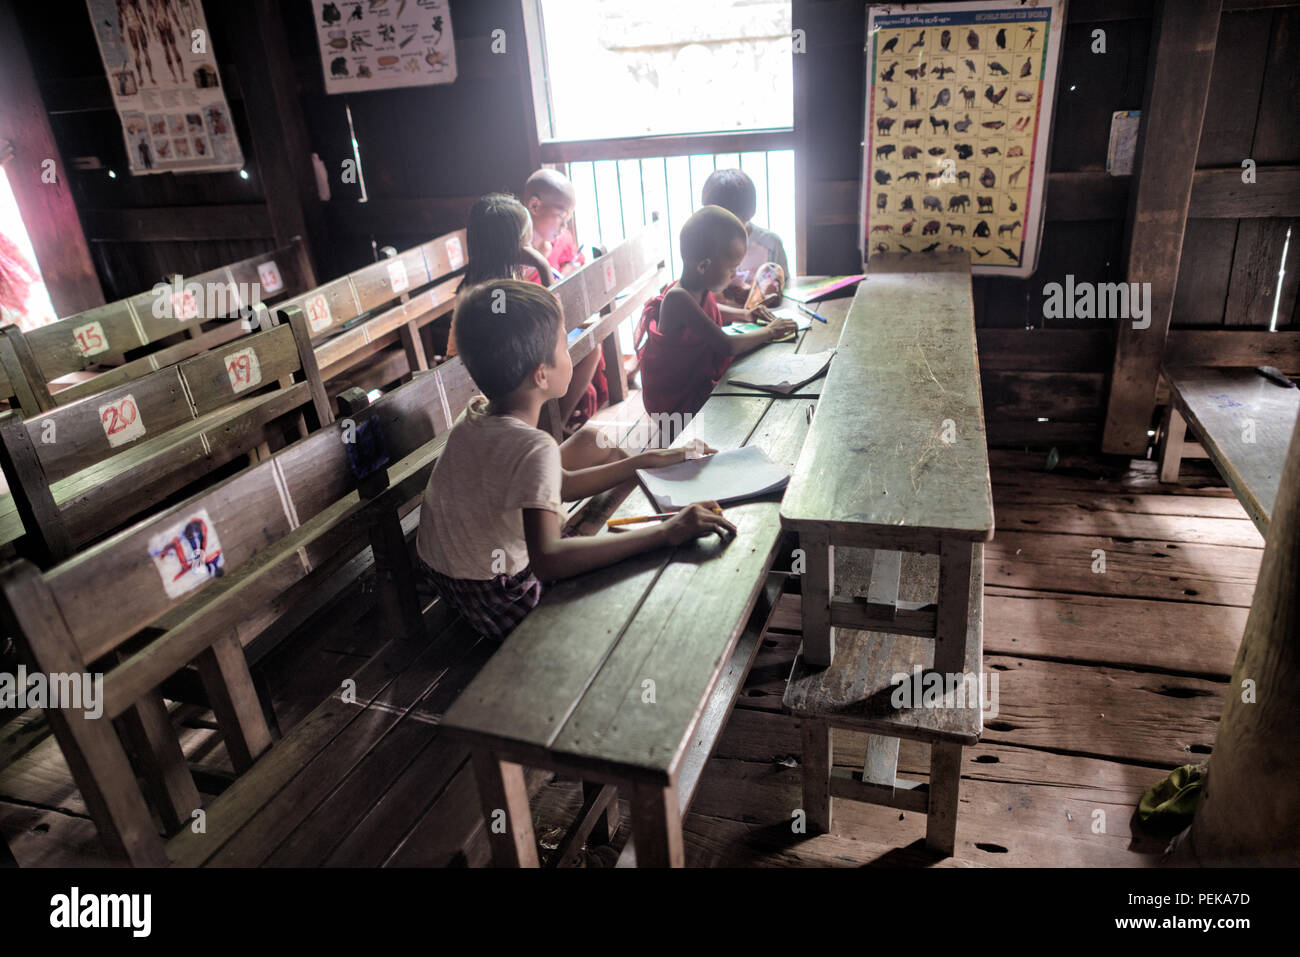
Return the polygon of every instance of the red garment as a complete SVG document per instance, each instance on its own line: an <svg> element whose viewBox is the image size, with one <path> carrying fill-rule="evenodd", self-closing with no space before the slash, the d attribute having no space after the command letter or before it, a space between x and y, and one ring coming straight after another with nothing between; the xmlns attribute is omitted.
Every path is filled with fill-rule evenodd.
<svg viewBox="0 0 1300 957"><path fill-rule="evenodd" d="M561 270L571 263L577 266L585 265L585 259L569 230L565 227L553 243L547 258L554 269Z"/></svg>
<svg viewBox="0 0 1300 957"><path fill-rule="evenodd" d="M646 304L637 328L636 338L642 376L644 410L653 413L697 413L731 363L732 356L716 354L692 329L684 328L669 337L659 332L659 313L664 297L663 293ZM713 292L708 292L702 307L712 322L721 327L725 324Z"/></svg>

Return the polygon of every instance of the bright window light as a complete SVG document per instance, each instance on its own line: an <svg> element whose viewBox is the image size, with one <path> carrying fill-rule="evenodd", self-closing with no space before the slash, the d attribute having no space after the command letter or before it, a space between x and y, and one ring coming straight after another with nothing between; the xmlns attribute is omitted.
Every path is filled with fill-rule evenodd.
<svg viewBox="0 0 1300 957"><path fill-rule="evenodd" d="M25 332L54 321L56 314L41 274L37 260L15 198L4 171L0 169L0 317L4 323L13 323Z"/></svg>

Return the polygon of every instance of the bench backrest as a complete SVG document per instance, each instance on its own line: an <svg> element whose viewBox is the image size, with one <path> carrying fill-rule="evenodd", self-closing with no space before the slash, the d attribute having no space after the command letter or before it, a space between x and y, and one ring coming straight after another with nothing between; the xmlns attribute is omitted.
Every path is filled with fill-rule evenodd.
<svg viewBox="0 0 1300 957"><path fill-rule="evenodd" d="M80 545L131 520L216 467L260 445L270 424L304 411L312 430L333 420L305 330L300 320L289 325L271 326L220 349L209 351L125 384L25 420L14 410L0 416L0 453L16 508L27 533L22 550L43 565L66 558ZM66 494L53 486L78 474L84 479ZM195 427L206 417L213 417L209 428Z"/></svg>
<svg viewBox="0 0 1300 957"><path fill-rule="evenodd" d="M177 277L146 292L70 316L24 334L9 326L0 335L0 394L17 399L18 406L29 415L94 394L240 336L252 328L234 319L259 302L298 292L314 284L302 239L296 238L291 245L191 277ZM149 353L101 373L90 379L51 393L49 383L63 376L83 371L142 348ZM178 333L188 333L190 339L167 347L160 344ZM220 322L216 328L203 332L204 322Z"/></svg>
<svg viewBox="0 0 1300 957"><path fill-rule="evenodd" d="M137 864L165 864L166 855L134 773L155 781L172 769L159 766L165 756L179 754L170 725L154 728L153 764L133 770L108 720L148 707L159 683L196 659L218 657L205 681L218 671L226 693L208 691L230 751L255 759L260 751L248 745L246 729L261 722L242 650L229 648L230 637L254 608L260 608L384 520L419 499L456 410L445 397L466 393L464 367L455 359L210 490L170 508L43 573L22 560L0 574L0 608L23 654L42 672L85 673L94 662L112 661L103 679L102 719L87 718L88 707L73 705L48 710L49 719L106 846ZM359 453L362 445L387 452L377 467L385 478L368 497L357 490L376 471L376 461ZM185 822L189 812L182 805L162 819ZM365 438L376 423L383 439L377 446ZM384 561L404 561L404 548Z"/></svg>

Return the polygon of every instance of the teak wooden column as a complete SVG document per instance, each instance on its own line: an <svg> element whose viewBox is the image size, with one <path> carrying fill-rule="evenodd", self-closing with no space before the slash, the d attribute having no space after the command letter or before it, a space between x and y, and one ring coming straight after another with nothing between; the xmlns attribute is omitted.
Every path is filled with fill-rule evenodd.
<svg viewBox="0 0 1300 957"><path fill-rule="evenodd" d="M1210 761L1208 782L1188 836L1174 858L1205 865L1300 865L1300 697L1295 692L1300 683L1300 420L1293 433L1250 612L1227 693L1227 698ZM1243 701L1243 681L1254 682L1254 702Z"/></svg>

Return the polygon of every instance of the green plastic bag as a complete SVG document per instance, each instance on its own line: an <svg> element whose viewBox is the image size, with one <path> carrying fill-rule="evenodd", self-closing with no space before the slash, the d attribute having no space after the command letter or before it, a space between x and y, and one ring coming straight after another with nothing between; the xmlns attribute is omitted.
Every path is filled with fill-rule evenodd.
<svg viewBox="0 0 1300 957"><path fill-rule="evenodd" d="M1153 833L1175 834L1190 825L1204 788L1208 772L1207 765L1184 765L1174 770L1170 775L1153 786L1144 793L1138 805L1138 822L1145 829Z"/></svg>

